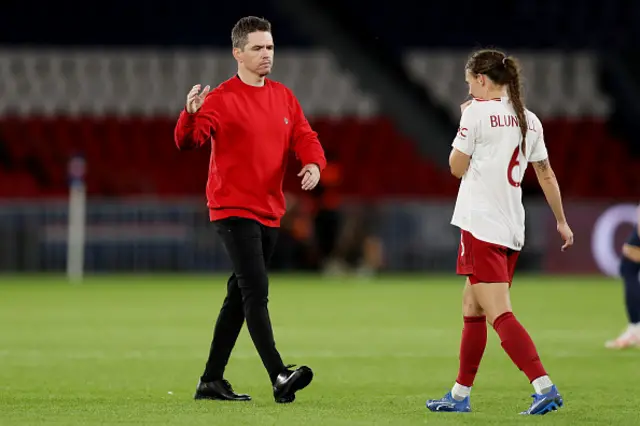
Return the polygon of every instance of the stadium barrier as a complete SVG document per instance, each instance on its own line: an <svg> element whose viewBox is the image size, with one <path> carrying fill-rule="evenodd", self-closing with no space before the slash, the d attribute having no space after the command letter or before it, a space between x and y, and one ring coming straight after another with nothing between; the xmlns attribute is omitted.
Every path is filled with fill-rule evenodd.
<svg viewBox="0 0 640 426"><path fill-rule="evenodd" d="M208 213L201 200L90 200L86 206L85 268L87 272L227 271L229 266L225 253L208 221ZM633 225L635 206L631 204L601 203L569 203L566 209L576 236L576 245L563 255L559 250L561 245L550 210L542 200L527 201L527 239L518 271L555 273L616 274L619 248ZM448 201L382 201L367 210L375 215L373 231L381 240L384 248L385 269L391 271L413 271L454 273L459 232L449 224L454 202ZM0 207L0 270L7 272L64 272L66 264L68 205L67 201L4 202Z"/></svg>

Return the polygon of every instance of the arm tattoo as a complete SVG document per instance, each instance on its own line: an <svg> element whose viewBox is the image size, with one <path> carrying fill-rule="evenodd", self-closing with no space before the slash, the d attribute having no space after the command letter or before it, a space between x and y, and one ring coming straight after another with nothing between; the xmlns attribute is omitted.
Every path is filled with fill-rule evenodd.
<svg viewBox="0 0 640 426"><path fill-rule="evenodd" d="M555 175L552 170L548 158L543 160L532 163L535 171L539 178L546 182L551 182L555 181Z"/></svg>
<svg viewBox="0 0 640 426"><path fill-rule="evenodd" d="M533 166L537 172L543 172L547 171L550 167L549 161L548 159L544 159L544 160L533 162Z"/></svg>

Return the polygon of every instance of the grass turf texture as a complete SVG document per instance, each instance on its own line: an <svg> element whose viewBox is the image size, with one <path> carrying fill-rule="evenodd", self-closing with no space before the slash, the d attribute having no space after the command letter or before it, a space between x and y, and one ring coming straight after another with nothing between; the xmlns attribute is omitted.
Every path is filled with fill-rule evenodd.
<svg viewBox="0 0 640 426"><path fill-rule="evenodd" d="M317 375L310 387L300 392L295 404L275 405L267 377L244 326L226 373L237 391L250 393L254 400L248 404L192 400L193 392L207 356L212 327L224 294L226 278L219 276L116 276L90 277L83 285L72 285L56 277L1 277L0 282L0 425L79 424L299 425L528 424L640 424L638 384L640 380L640 350L614 352L605 350L602 342L620 332L625 323L619 282L604 278L517 277L512 293L515 312L536 343L545 366L565 397L565 409L542 417L521 418L517 413L530 405L532 388L503 352L494 331L490 327L488 345L472 395L473 414L430 413L424 408L425 399L444 395L456 379L461 321L460 307L461 279L449 276L388 276L369 282L350 280L342 283L311 276L272 276L270 306L277 344L286 363L309 364Z"/></svg>

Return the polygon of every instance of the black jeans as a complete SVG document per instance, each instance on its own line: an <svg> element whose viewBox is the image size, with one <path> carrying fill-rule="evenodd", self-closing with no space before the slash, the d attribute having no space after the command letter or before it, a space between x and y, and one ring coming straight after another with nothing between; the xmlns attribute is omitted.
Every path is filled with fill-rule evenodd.
<svg viewBox="0 0 640 426"><path fill-rule="evenodd" d="M221 379L245 319L251 338L272 381L286 368L276 348L268 308L268 284L267 267L275 247L278 234L278 228L267 227L254 220L236 217L232 217L213 222L232 263L233 272L227 283L227 292L215 326L209 356L204 373L201 379L206 382Z"/></svg>

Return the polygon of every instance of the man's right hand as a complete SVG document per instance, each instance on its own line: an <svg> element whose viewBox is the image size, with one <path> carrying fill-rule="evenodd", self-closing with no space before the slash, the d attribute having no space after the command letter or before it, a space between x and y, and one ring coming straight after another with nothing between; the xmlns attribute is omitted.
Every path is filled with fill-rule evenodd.
<svg viewBox="0 0 640 426"><path fill-rule="evenodd" d="M186 108L187 112L192 114L198 111L202 106L206 97L210 91L210 87L208 84L201 93L199 93L201 86L200 84L196 84L191 90L188 94L186 104Z"/></svg>

